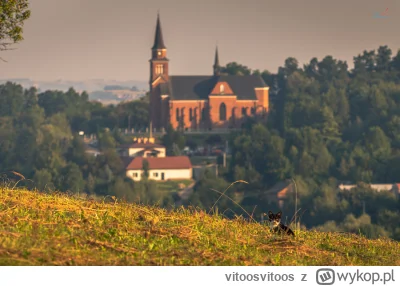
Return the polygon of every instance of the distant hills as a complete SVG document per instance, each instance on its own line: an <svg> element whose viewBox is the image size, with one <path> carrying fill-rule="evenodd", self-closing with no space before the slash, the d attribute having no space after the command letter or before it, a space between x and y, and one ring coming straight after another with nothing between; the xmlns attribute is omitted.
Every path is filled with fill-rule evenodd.
<svg viewBox="0 0 400 286"><path fill-rule="evenodd" d="M71 80L56 80L50 81L34 80L23 78L17 78L15 79L0 79L0 84L3 84L9 81L19 84L25 88L36 87L39 91L54 90L67 91L71 86L78 92L86 91L89 95L89 99L92 100L99 101L105 104L115 104L122 101L127 101L134 100L142 96L144 96L148 89L148 81L138 81L134 80L128 81L108 80L102 79L95 79L75 81Z"/></svg>

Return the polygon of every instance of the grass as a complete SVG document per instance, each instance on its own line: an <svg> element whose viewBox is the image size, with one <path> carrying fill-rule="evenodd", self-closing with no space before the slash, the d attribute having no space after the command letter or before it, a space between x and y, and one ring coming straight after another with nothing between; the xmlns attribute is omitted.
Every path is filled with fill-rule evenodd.
<svg viewBox="0 0 400 286"><path fill-rule="evenodd" d="M192 156L191 155L190 160L193 166L194 165L200 165L215 164L217 161L217 157L215 156Z"/></svg>
<svg viewBox="0 0 400 286"><path fill-rule="evenodd" d="M209 215L199 210L182 208L175 211L169 211L154 207L122 203L118 201L103 202L79 198L58 193L45 194L40 192L0 187L0 265L400 265L400 243L387 239L370 240L356 235L305 231L300 231L295 239L272 234L266 226L239 218L231 221L216 215Z"/></svg>
<svg viewBox="0 0 400 286"><path fill-rule="evenodd" d="M157 187L158 190L166 192L175 192L180 189L178 185L182 184L186 187L190 185L193 181L194 180L169 180L167 181L156 181Z"/></svg>

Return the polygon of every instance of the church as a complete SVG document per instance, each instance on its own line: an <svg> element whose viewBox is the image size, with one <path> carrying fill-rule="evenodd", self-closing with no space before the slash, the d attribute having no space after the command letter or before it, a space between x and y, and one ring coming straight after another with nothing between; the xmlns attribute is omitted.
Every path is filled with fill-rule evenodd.
<svg viewBox="0 0 400 286"><path fill-rule="evenodd" d="M269 88L259 75L225 75L221 73L221 67L219 63L218 48L216 48L214 62L211 75L191 75L177 76L169 75L169 60L167 56L167 49L164 43L159 14L157 18L154 43L151 49L150 70L150 116L153 128L159 129L166 128L169 123L174 129L187 130L204 130L234 128L240 127L243 119L249 116L263 116L269 112Z"/></svg>

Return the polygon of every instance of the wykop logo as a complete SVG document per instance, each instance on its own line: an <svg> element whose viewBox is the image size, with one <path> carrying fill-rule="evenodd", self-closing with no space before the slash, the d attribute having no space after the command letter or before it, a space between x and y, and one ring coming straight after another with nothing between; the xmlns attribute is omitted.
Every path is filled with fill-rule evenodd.
<svg viewBox="0 0 400 286"><path fill-rule="evenodd" d="M329 268L322 268L316 271L316 280L317 284L322 285L330 285L334 284L335 280L335 271Z"/></svg>

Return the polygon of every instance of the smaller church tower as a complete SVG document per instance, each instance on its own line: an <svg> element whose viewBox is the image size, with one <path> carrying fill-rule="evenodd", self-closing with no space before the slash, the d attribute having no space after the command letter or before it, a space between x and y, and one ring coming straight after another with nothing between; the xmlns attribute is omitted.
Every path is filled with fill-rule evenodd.
<svg viewBox="0 0 400 286"><path fill-rule="evenodd" d="M213 72L214 76L219 76L220 74L220 70L221 68L219 64L218 47L216 47L214 63L213 68Z"/></svg>
<svg viewBox="0 0 400 286"><path fill-rule="evenodd" d="M167 54L167 50L163 38L159 13L157 16L157 20L154 43L152 49L152 55L150 61L150 90L154 81L161 75L167 82L168 80L168 63L169 61L166 56Z"/></svg>

